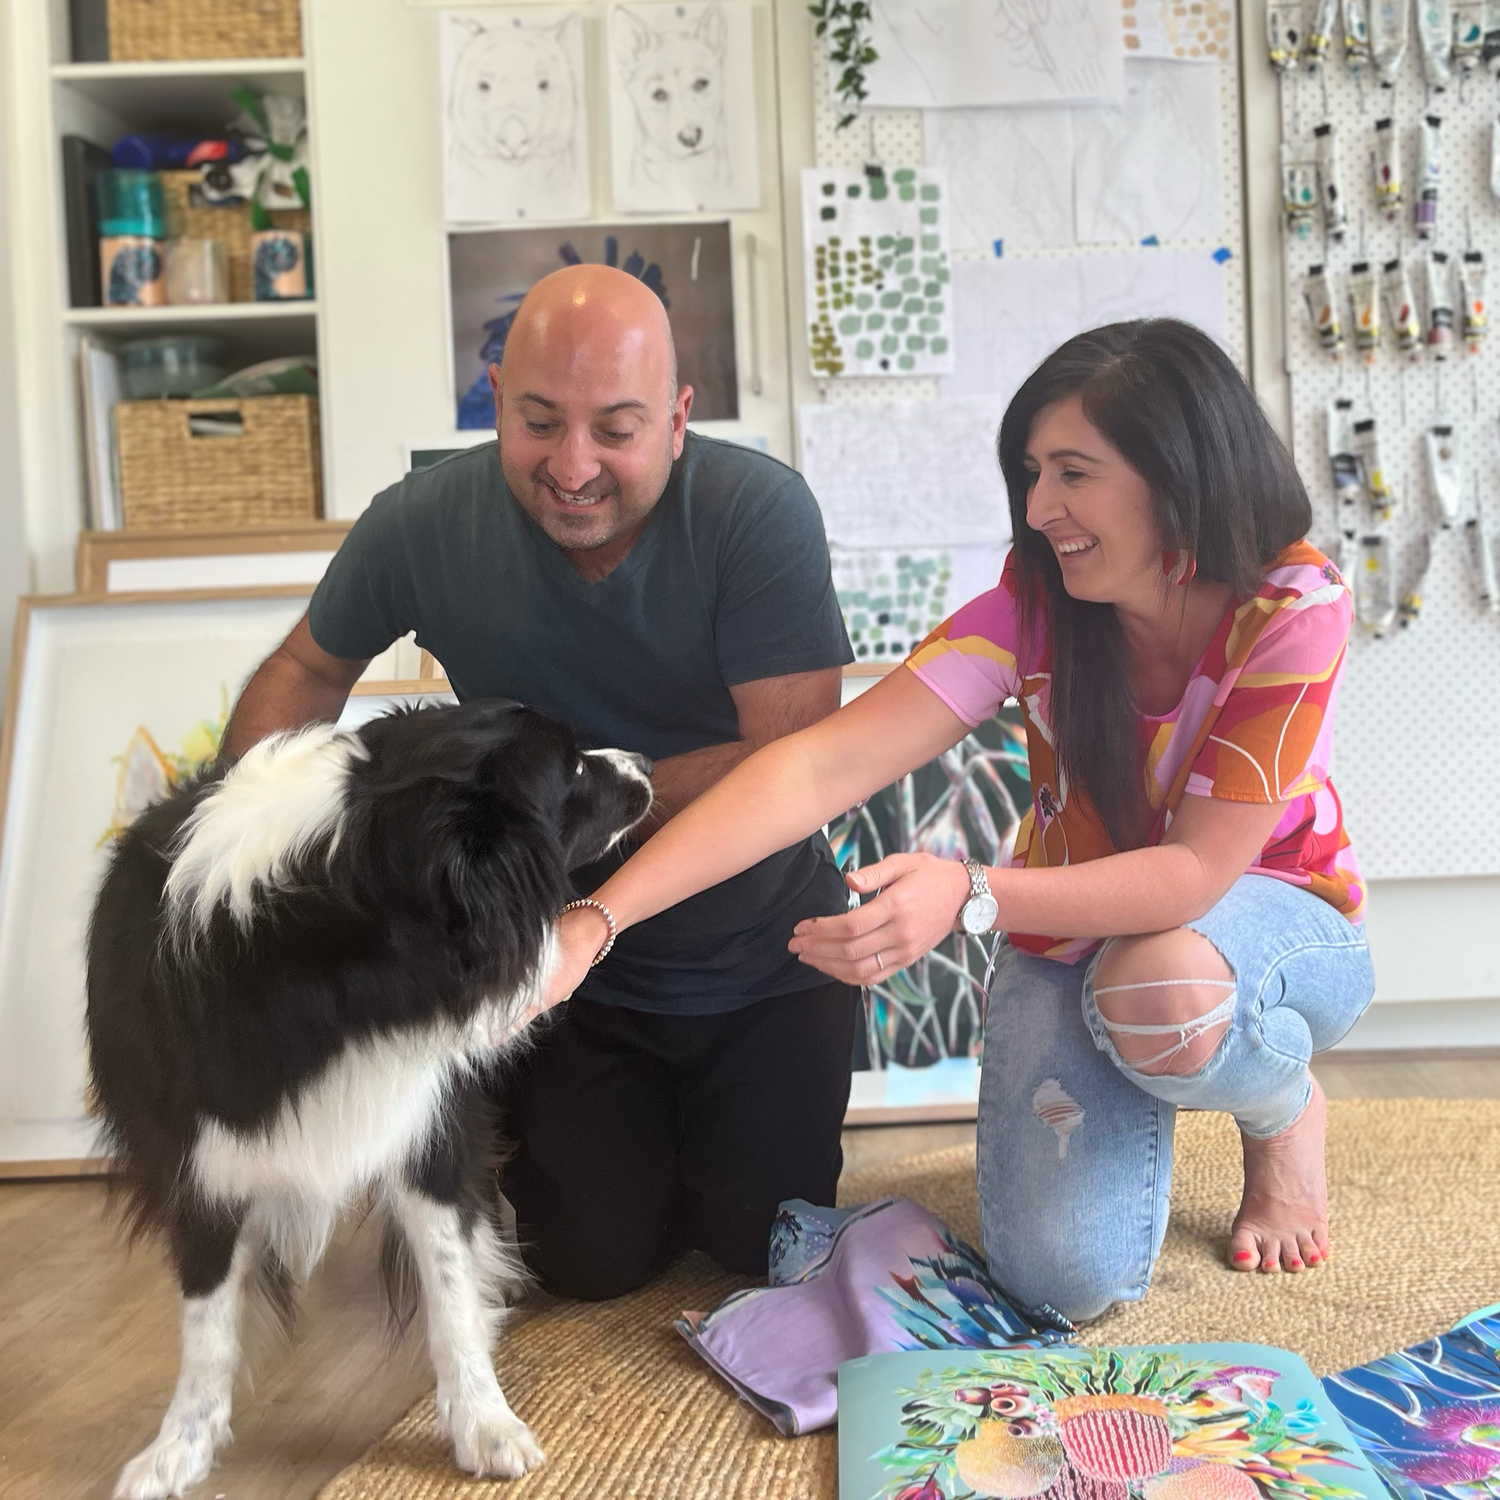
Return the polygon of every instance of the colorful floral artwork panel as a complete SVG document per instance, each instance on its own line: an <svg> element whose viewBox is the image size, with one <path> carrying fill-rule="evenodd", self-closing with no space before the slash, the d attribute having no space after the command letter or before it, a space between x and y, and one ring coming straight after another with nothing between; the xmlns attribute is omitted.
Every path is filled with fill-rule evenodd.
<svg viewBox="0 0 1500 1500"><path fill-rule="evenodd" d="M1254 1345L1206 1344L1112 1349L979 1352L938 1361L925 1352L873 1356L843 1364L839 1378L840 1500L1190 1500L1388 1500L1387 1493L1304 1362L1284 1351Z"/></svg>
<svg viewBox="0 0 1500 1500"><path fill-rule="evenodd" d="M1324 1380L1328 1396L1395 1496L1402 1500L1489 1500L1500 1495L1500 1317L1495 1308L1448 1333Z"/></svg>
<svg viewBox="0 0 1500 1500"><path fill-rule="evenodd" d="M910 167L891 170L804 169L802 180L807 334L811 368L816 377L937 375L953 371L953 328L946 173L936 170Z"/></svg>

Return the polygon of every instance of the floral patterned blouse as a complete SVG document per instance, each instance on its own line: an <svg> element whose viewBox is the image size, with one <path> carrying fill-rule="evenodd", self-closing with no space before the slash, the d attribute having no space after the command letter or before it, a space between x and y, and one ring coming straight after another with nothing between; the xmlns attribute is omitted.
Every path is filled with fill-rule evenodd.
<svg viewBox="0 0 1500 1500"><path fill-rule="evenodd" d="M1328 772L1336 705L1353 611L1350 590L1330 561L1308 543L1296 543L1276 558L1254 596L1229 609L1190 678L1180 703L1166 716L1139 715L1147 798L1154 816L1148 843L1159 844L1185 794L1255 803L1287 802L1286 812L1249 871L1304 887L1356 923L1363 919L1364 887ZM1045 646L1036 660L1023 659L1012 552L997 586L952 615L912 652L905 665L966 723L977 727L1011 698L1019 700L1027 733L1032 803L1020 826L1011 864L1016 868L1076 864L1117 852L1083 790L1069 787L1056 766L1049 716L1050 664ZM1011 933L1011 943L1024 951L1073 963L1095 950L1099 940Z"/></svg>

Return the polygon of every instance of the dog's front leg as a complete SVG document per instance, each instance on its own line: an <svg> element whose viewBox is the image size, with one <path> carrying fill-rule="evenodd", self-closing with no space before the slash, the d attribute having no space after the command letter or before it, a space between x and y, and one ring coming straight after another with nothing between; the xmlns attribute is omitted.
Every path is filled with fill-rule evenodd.
<svg viewBox="0 0 1500 1500"><path fill-rule="evenodd" d="M181 1305L182 1358L177 1385L155 1441L123 1467L114 1491L114 1500L160 1500L179 1495L209 1474L217 1448L229 1438L233 1385L241 1357L240 1322L244 1286L259 1247L253 1235L239 1235L237 1226L197 1224L177 1227L173 1236L183 1294Z"/></svg>
<svg viewBox="0 0 1500 1500"><path fill-rule="evenodd" d="M511 1410L496 1379L488 1345L496 1319L487 1287L500 1254L489 1219L475 1216L466 1231L460 1210L408 1187L394 1192L396 1210L417 1265L427 1319L429 1348L437 1379L436 1399L440 1425L453 1442L458 1466L479 1476L516 1478L543 1462L544 1455L527 1427Z"/></svg>

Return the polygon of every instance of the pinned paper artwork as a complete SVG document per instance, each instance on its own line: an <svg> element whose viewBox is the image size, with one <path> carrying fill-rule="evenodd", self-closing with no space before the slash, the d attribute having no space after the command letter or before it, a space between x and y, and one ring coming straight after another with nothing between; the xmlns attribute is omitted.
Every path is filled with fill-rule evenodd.
<svg viewBox="0 0 1500 1500"><path fill-rule="evenodd" d="M1121 95L1123 50L1120 0L882 0L872 8L870 41L877 55L867 70L867 105L878 107L924 108L1117 100Z"/></svg>
<svg viewBox="0 0 1500 1500"><path fill-rule="evenodd" d="M928 549L897 550L891 549L847 550L834 548L830 552L834 587L857 662L900 661L952 611L948 601L953 574L951 556L946 550Z"/></svg>
<svg viewBox="0 0 1500 1500"><path fill-rule="evenodd" d="M588 263L614 266L641 281L662 300L674 336L681 382L694 390L692 417L702 421L737 419L739 407L729 224L722 222L587 225L450 233L449 238L450 294L457 426L461 431L494 428L495 416L487 369L500 360L520 302L535 281L564 266Z"/></svg>
<svg viewBox="0 0 1500 1500"><path fill-rule="evenodd" d="M982 400L903 401L864 405L819 404L803 406L799 412L800 467L821 509L830 543L849 548L1003 544L1010 536L1009 508L994 450L1001 410L993 400Z"/></svg>
<svg viewBox="0 0 1500 1500"><path fill-rule="evenodd" d="M735 0L702 0L698 3L638 3L614 5L609 14L609 47L614 208L624 212L647 212L755 210L760 204L751 7Z"/></svg>
<svg viewBox="0 0 1500 1500"><path fill-rule="evenodd" d="M1134 58L1125 64L1125 96L1121 106L1074 111L1074 199L1079 243L1140 243L1147 238L1219 242L1221 226L1219 137L1219 67L1185 67L1173 61Z"/></svg>
<svg viewBox="0 0 1500 1500"><path fill-rule="evenodd" d="M583 18L581 11L531 7L444 12L441 21L445 214L454 224L580 219L591 214Z"/></svg>
<svg viewBox="0 0 1500 1500"><path fill-rule="evenodd" d="M953 351L946 178L931 169L902 168L889 172L810 167L802 173L806 306L809 357L814 376L939 374L952 370Z"/></svg>
<svg viewBox="0 0 1500 1500"><path fill-rule="evenodd" d="M1232 56L1231 29L1235 23L1235 12L1228 0L1121 0L1126 57L1156 57L1187 61L1229 60Z"/></svg>
<svg viewBox="0 0 1500 1500"><path fill-rule="evenodd" d="M988 253L999 239L1007 253L1016 249L1071 246L1074 242L1073 177L1073 111L1067 108L1035 107L1023 109L937 109L924 111L922 128L927 166L946 173L950 195L950 236L953 250L979 249Z"/></svg>

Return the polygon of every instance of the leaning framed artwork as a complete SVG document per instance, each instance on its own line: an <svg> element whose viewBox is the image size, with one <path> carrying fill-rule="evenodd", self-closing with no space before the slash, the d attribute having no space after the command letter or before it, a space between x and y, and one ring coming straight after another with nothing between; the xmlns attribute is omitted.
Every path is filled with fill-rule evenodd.
<svg viewBox="0 0 1500 1500"><path fill-rule="evenodd" d="M253 587L317 583L354 523L347 520L318 520L275 527L109 531L84 531L78 537L74 585L80 594Z"/></svg>
<svg viewBox="0 0 1500 1500"><path fill-rule="evenodd" d="M243 590L43 597L20 601L0 761L0 1176L45 1169L94 1155L94 1130L84 1108L84 939L91 902L113 838L145 804L166 792L216 753L229 709L244 682L307 608L306 585Z"/></svg>

